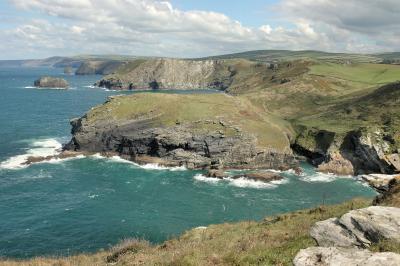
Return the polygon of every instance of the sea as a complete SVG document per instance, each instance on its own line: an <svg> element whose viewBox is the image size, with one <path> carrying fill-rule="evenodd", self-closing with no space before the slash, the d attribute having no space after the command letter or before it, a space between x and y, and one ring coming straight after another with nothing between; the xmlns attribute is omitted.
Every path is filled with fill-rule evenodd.
<svg viewBox="0 0 400 266"><path fill-rule="evenodd" d="M339 203L357 197L373 197L377 194L364 183L354 177L319 173L309 164L302 164L304 172L301 176L296 176L293 171L281 172L285 179L268 184L243 179L231 180L222 180L206 178L203 171L188 170L181 167L167 168L152 164L140 165L116 157L106 158L99 155L77 157L72 159L52 160L27 166L23 164L29 156L44 156L56 154L71 137L69 120L83 115L92 107L103 103L110 96L120 94L131 94L136 92L111 91L92 86L101 76L92 75L86 76L64 75L61 68L0 68L0 257L13 258L27 258L37 256L63 256L106 249L126 238L141 238L156 244L177 236L191 228L213 224L250 220L262 220L264 217L325 204ZM67 79L71 86L70 90L38 89L33 86L34 80L43 75L58 76ZM217 93L212 91L166 91L149 93Z"/></svg>

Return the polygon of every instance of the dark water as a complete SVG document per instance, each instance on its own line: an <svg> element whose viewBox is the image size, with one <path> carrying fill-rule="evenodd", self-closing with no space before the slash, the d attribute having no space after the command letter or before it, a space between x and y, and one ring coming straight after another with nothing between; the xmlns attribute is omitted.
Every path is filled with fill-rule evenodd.
<svg viewBox="0 0 400 266"><path fill-rule="evenodd" d="M60 69L0 69L0 256L13 257L27 257L39 255L64 255L105 248L127 237L141 237L154 242L160 242L190 228L228 221L259 219L269 215L315 206L323 202L337 203L359 196L371 197L375 194L371 189L353 179L316 173L310 166L304 165L306 172L300 179L289 172L284 173L286 180L273 184L265 185L258 182L205 180L200 172L181 169L165 169L152 165L141 167L117 158L105 159L98 156L36 164L26 168L21 165L28 155L45 155L54 153L61 144L69 139L69 120L83 114L94 105L104 102L107 96L122 93L106 91L98 88L89 88L100 76L65 76L72 86L72 90L40 90L25 87L32 85L34 79L45 74L62 75Z"/></svg>

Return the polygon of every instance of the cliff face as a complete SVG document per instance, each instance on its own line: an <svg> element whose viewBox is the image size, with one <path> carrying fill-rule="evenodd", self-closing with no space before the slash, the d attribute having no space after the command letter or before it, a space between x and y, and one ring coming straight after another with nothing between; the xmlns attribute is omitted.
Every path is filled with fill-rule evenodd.
<svg viewBox="0 0 400 266"><path fill-rule="evenodd" d="M131 89L186 89L226 89L229 85L229 77L233 75L229 67L225 66L222 61L214 60L196 61L190 60L168 59L155 59L136 62L129 65L119 73L110 76L98 82L97 86L106 87L112 89L120 89L124 90Z"/></svg>
<svg viewBox="0 0 400 266"><path fill-rule="evenodd" d="M245 102L222 94L197 96L189 95L156 95L140 94L138 95L112 98L108 103L92 110L85 116L71 122L73 138L65 148L69 150L96 152L115 152L128 159L138 162L153 162L171 166L185 166L189 168L279 168L286 169L297 165L289 147L289 140L284 132L276 130L276 125L270 125L267 120L257 114L255 110ZM275 134L274 142L266 143L267 139L261 136L262 132ZM246 125L245 116L249 125Z"/></svg>
<svg viewBox="0 0 400 266"><path fill-rule="evenodd" d="M320 171L329 172L347 175L356 175L368 173L377 173L392 174L400 172L400 157L398 151L391 148L392 145L386 132L381 129L361 129L344 134L337 134L324 130L313 129L305 129L297 138L294 145L292 145L293 149L299 153L309 158L313 164L317 166Z"/></svg>

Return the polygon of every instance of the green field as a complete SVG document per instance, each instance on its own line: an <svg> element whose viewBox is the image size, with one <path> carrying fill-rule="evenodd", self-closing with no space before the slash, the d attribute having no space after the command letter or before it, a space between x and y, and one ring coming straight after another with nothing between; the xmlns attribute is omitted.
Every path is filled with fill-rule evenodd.
<svg viewBox="0 0 400 266"><path fill-rule="evenodd" d="M363 83L367 85L377 85L384 84L400 80L400 65L372 64L352 64L348 65L342 64L325 63L321 64L317 64L310 67L310 74L315 75L326 77L333 77L349 81Z"/></svg>

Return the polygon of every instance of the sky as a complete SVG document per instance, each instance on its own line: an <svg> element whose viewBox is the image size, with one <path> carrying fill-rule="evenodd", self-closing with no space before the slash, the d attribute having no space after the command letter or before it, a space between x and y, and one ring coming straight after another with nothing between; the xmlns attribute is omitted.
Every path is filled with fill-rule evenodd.
<svg viewBox="0 0 400 266"><path fill-rule="evenodd" d="M262 49L313 50L340 52L370 53L400 51L400 0L394 0L213 0L66 0L0 0L0 59L26 59L43 58L56 55L67 56L86 54L117 54L147 56L186 57L198 57Z"/></svg>

